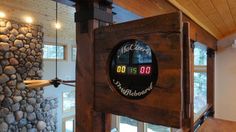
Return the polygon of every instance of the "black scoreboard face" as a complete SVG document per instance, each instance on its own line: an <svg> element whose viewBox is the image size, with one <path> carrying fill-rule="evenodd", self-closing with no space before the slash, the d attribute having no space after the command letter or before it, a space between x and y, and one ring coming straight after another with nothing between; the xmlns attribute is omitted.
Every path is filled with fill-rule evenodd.
<svg viewBox="0 0 236 132"><path fill-rule="evenodd" d="M143 98L150 93L157 80L158 74L158 66L156 58L151 49L148 45L141 41L132 39L133 40L127 40L120 42L116 48L112 51L111 58L109 66L109 72L110 80L113 86L118 92L121 95L131 99L139 99Z"/></svg>

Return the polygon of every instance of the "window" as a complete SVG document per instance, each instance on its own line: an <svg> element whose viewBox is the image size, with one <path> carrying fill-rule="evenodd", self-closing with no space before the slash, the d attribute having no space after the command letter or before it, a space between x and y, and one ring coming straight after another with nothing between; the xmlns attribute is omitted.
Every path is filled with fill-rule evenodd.
<svg viewBox="0 0 236 132"><path fill-rule="evenodd" d="M115 116L116 119L114 120L113 124L117 125L115 126L113 126L113 131L116 132L115 129L116 131L115 127L116 128L118 128L117 131L118 130L117 132L170 132L173 130L169 127L167 127L159 125L155 125L151 124L138 121L137 120L122 116Z"/></svg>
<svg viewBox="0 0 236 132"><path fill-rule="evenodd" d="M126 117L121 116L120 119L120 129L119 127L120 132L137 132L138 126L138 122L136 120Z"/></svg>
<svg viewBox="0 0 236 132"><path fill-rule="evenodd" d="M75 61L76 59L76 54L77 50L76 46L72 46L71 53L71 57L72 61Z"/></svg>
<svg viewBox="0 0 236 132"><path fill-rule="evenodd" d="M63 120L63 132L74 132L75 130L75 117L73 116L65 118Z"/></svg>
<svg viewBox="0 0 236 132"><path fill-rule="evenodd" d="M44 54L43 52L43 58L46 59L56 59L56 47L55 45L51 45L45 44L43 50ZM58 45L57 48L57 59L64 60L66 59L65 55L66 47L65 45Z"/></svg>
<svg viewBox="0 0 236 132"><path fill-rule="evenodd" d="M171 128L163 126L150 124L147 124L147 132L171 132Z"/></svg>
<svg viewBox="0 0 236 132"><path fill-rule="evenodd" d="M194 55L194 116L195 120L197 119L202 112L204 112L207 105L207 54L206 47L201 44L197 42L195 42Z"/></svg>
<svg viewBox="0 0 236 132"><path fill-rule="evenodd" d="M66 112L74 112L75 110L75 92L73 89L72 91L68 91L64 92L63 93L62 97L63 95L63 110L64 114Z"/></svg>

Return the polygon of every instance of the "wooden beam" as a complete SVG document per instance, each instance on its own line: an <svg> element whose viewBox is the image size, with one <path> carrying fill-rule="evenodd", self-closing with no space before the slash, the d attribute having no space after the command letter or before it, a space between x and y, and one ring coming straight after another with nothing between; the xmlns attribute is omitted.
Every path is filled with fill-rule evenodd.
<svg viewBox="0 0 236 132"><path fill-rule="evenodd" d="M101 6L104 3L99 3L95 0L86 1L84 0L78 0L76 4L76 17L80 17L75 19L80 21L76 21L76 35L77 49L76 72L76 132L106 132L110 131L110 124L111 122L110 115L103 113L94 111L94 91L95 87L94 82L94 67L95 63L94 56L95 58L94 49L94 29L98 28L101 24L99 17L104 18L103 14L96 16L96 20L93 15L93 17L87 17L86 14L94 14L94 8L98 8L100 6L104 7L101 9L108 8L105 10L109 13L113 13L110 9L111 6L106 4ZM112 17L112 15L109 16Z"/></svg>

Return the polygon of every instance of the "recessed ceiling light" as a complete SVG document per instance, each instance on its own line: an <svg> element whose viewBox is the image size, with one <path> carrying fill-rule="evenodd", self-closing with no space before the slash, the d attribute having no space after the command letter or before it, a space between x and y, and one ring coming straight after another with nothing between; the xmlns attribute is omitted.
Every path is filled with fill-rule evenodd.
<svg viewBox="0 0 236 132"><path fill-rule="evenodd" d="M55 26L56 29L60 29L61 28L61 24L60 23L56 23Z"/></svg>
<svg viewBox="0 0 236 132"><path fill-rule="evenodd" d="M6 17L6 14L4 12L0 11L0 18L2 18Z"/></svg>
<svg viewBox="0 0 236 132"><path fill-rule="evenodd" d="M25 22L31 24L33 21L32 17L27 16L26 18L25 16Z"/></svg>

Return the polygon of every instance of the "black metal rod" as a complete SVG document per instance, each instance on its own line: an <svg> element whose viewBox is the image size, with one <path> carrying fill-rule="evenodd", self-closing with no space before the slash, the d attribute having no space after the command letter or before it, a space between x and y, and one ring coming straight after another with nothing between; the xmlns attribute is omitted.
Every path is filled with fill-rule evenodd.
<svg viewBox="0 0 236 132"><path fill-rule="evenodd" d="M58 29L57 30L58 26L58 4L56 1L56 55L55 64L56 62L55 67L56 77L57 79L57 67L58 69L57 62L57 52L58 48L57 50L58 46L58 39L57 41L58 37L58 31L57 33Z"/></svg>

